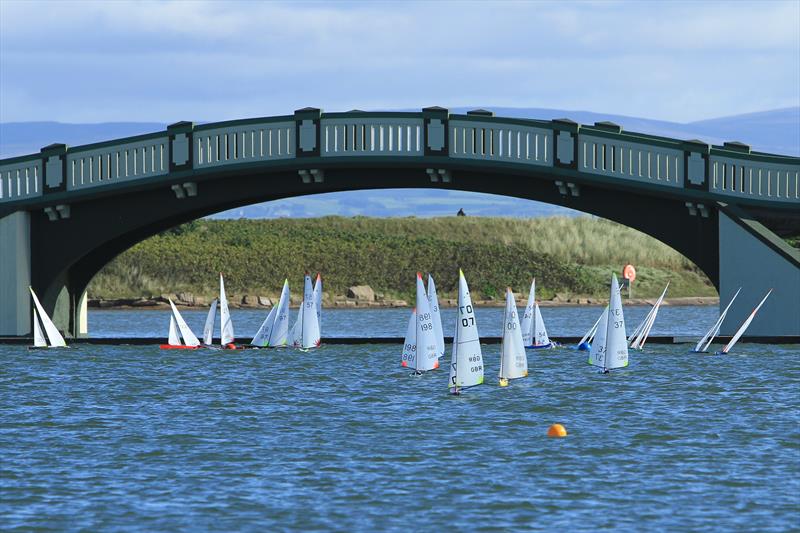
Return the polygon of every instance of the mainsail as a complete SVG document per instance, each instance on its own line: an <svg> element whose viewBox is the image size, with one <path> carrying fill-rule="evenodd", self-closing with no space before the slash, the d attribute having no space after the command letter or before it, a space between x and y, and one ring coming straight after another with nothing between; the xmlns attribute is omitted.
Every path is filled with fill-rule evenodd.
<svg viewBox="0 0 800 533"><path fill-rule="evenodd" d="M721 351L722 354L727 354L734 346L747 329L761 307L771 293L773 289L770 289L744 322L743 323L728 343L724 347Z"/></svg>
<svg viewBox="0 0 800 533"><path fill-rule="evenodd" d="M459 389L484 383L484 364L480 345L480 341L471 298L468 286L462 271L459 269L458 308L452 351L448 385L449 389L454 392Z"/></svg>
<svg viewBox="0 0 800 533"><path fill-rule="evenodd" d="M434 281L431 275L429 273L427 291L427 296L431 310L433 326L434 326L434 335L437 347L437 351L440 357L444 354L445 349L443 331L439 306L438 298Z"/></svg>
<svg viewBox="0 0 800 533"><path fill-rule="evenodd" d="M416 308L414 308L411 313L407 326L401 358L401 366L415 368L416 362Z"/></svg>
<svg viewBox="0 0 800 533"><path fill-rule="evenodd" d="M714 338L719 332L729 309L741 290L741 286L731 299L726 307L714 324L697 344L694 351L699 353L703 353L707 351Z"/></svg>
<svg viewBox="0 0 800 533"><path fill-rule="evenodd" d="M501 345L501 354L499 378L503 380L520 378L528 375L527 357L523 343L523 338L517 312L516 302L512 291L508 288L506 294L506 305L504 313L503 330Z"/></svg>
<svg viewBox="0 0 800 533"><path fill-rule="evenodd" d="M203 338L203 343L208 346L213 345L213 333L214 323L216 315L216 311L218 300L214 299L211 303L209 309L204 327Z"/></svg>
<svg viewBox="0 0 800 533"><path fill-rule="evenodd" d="M31 287L30 290L34 304L42 323L50 347L65 347L66 343L63 337L58 330L41 305L35 293Z"/></svg>
<svg viewBox="0 0 800 533"><path fill-rule="evenodd" d="M220 273L220 312L221 334L221 345L224 346L233 343L235 338L233 326L229 310L222 273Z"/></svg>

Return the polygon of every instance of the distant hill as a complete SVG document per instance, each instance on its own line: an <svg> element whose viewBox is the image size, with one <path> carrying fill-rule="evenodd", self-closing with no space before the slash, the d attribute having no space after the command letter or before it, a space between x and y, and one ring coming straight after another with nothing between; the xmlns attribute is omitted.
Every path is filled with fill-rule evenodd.
<svg viewBox="0 0 800 533"><path fill-rule="evenodd" d="M491 195L430 189L393 191L358 191L324 194L252 205L216 214L213 218L255 218L312 217L336 214L346 216L362 215L379 217L394 216L442 216L452 214L462 207L469 215L531 217L576 213L563 208L531 201ZM680 123L592 112L537 108L513 108L485 106L499 116L547 119L566 117L583 124L606 120L620 124L626 130L684 139L696 138L716 144L734 139L749 144L755 150L796 156L800 156L800 106L688 123ZM126 122L87 124L67 124L55 122L0 122L0 158L39 152L41 147L57 142L74 146L115 138L164 130L166 123ZM462 113L481 106L451 108L451 112Z"/></svg>

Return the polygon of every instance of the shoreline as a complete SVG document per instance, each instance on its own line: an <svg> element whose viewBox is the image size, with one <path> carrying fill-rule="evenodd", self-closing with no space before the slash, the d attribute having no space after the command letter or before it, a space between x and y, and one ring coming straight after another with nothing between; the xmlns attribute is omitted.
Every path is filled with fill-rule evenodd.
<svg viewBox="0 0 800 533"><path fill-rule="evenodd" d="M165 310L170 308L166 298L157 297L153 298L123 299L106 300L90 299L87 306L93 310ZM331 300L323 298L323 308L334 309L351 309L409 308L413 306L404 300L362 300L350 298L338 298ZM563 299L557 297L551 300L538 301L539 307L573 307L594 306L598 307L607 305L609 299L585 297L578 297ZM661 304L665 306L719 306L719 298L714 296L685 297L665 298ZM272 299L260 297L252 301L245 296L241 302L228 301L231 309L259 309L268 310L272 308ZM206 309L209 303L204 300L194 302L177 299L173 301L179 309ZM653 306L657 298L622 298L623 306ZM504 307L505 303L504 299L494 299L490 300L473 300L474 307ZM442 298L439 302L441 308L456 308L456 299ZM527 295L516 297L518 305L524 305L527 300ZM292 301L289 307L296 310L299 306L299 302Z"/></svg>

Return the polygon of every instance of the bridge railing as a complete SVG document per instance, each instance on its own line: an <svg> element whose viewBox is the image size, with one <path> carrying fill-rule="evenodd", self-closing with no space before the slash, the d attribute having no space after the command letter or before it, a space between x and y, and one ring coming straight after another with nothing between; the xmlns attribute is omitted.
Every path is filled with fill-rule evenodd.
<svg viewBox="0 0 800 533"><path fill-rule="evenodd" d="M766 200L777 202L800 202L800 168L773 156L754 154L745 160L731 151L712 149L710 156L710 171L709 190L721 195L733 197Z"/></svg>
<svg viewBox="0 0 800 533"><path fill-rule="evenodd" d="M298 165L316 165L328 158L384 156L408 160L416 158L421 165L447 165L446 161L508 165L524 169L552 169L561 176L573 176L576 182L619 180L633 184L700 191L722 200L737 199L770 203L777 206L800 205L800 158L752 152L739 142L714 147L699 141L685 141L623 131L619 125L601 122L587 127L565 119L549 121L494 117L490 111L478 110L463 115L449 114L445 108L427 108L421 112L372 112L322 113L319 109L307 108L290 115L205 124L177 123L166 131L71 148L54 144L34 155L0 160L0 204L31 201L54 192L69 192L152 178L168 178L173 171L201 171L257 163L296 161Z"/></svg>
<svg viewBox="0 0 800 533"><path fill-rule="evenodd" d="M193 159L193 168L202 169L242 163L288 159L295 157L295 123L291 117L275 117L271 118L215 123L196 126L193 133L194 152Z"/></svg>
<svg viewBox="0 0 800 533"><path fill-rule="evenodd" d="M320 121L320 157L362 156L424 156L423 119L418 114L406 113L363 113L359 116L351 113L325 115Z"/></svg>
<svg viewBox="0 0 800 533"><path fill-rule="evenodd" d="M455 115L449 119L449 157L459 159L469 159L543 166L553 166L553 158L551 154L553 143L553 131L548 123L538 124L538 121L516 121L500 119L491 120L476 116L463 116Z"/></svg>
<svg viewBox="0 0 800 533"><path fill-rule="evenodd" d="M42 159L36 156L29 156L21 158L15 158L6 162L0 162L0 202L10 202L35 197L42 195Z"/></svg>
<svg viewBox="0 0 800 533"><path fill-rule="evenodd" d="M162 133L127 138L120 142L100 143L78 147L69 150L66 157L67 177L66 190L76 190L124 181L129 181L169 174L169 159L168 136Z"/></svg>

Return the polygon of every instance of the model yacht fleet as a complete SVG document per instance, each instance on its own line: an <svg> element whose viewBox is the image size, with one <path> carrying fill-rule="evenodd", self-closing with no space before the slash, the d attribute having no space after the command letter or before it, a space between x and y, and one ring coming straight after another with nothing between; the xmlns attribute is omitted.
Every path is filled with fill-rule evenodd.
<svg viewBox="0 0 800 533"><path fill-rule="evenodd" d="M284 283L278 303L273 306L249 344L237 344L225 289L224 278L219 274L219 297L213 300L208 311L201 340L192 331L173 302L169 300L170 311L167 343L159 346L163 349L201 349L230 350L250 348L281 348L292 347L305 351L321 346L322 298L322 278L318 273L314 282L308 273L304 278L303 296L294 323L290 329L290 293L288 279ZM589 352L588 363L599 368L602 374L628 366L629 350L640 350L644 348L668 289L669 283L633 332L627 336L620 287L616 275L611 275L609 303L574 348ZM506 290L503 316L498 384L506 388L511 380L527 377L528 371L527 350L553 349L559 345L549 338L536 296L536 280L533 278L524 312L520 321L514 294L510 288ZM426 287L421 273L416 274L416 301L408 320L400 361L402 367L412 370L412 375L419 375L440 368L439 360L447 353L437 292L433 277L428 274ZM457 309L449 369L448 388L452 394L484 383L484 361L475 313L467 282L463 272L459 270ZM33 310L33 349L67 347L65 340L43 308L32 287ZM732 297L713 325L691 351L705 354L718 334L732 304L741 291L741 287ZM727 354L740 339L773 290L769 290L718 354ZM213 343L217 309L219 308L219 344Z"/></svg>

